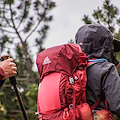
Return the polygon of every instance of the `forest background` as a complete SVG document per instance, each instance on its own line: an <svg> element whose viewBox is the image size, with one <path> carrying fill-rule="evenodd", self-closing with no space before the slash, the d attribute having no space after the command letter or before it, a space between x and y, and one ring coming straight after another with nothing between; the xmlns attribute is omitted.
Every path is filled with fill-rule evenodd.
<svg viewBox="0 0 120 120"><path fill-rule="evenodd" d="M37 110L37 94L39 83L39 76L38 72L34 69L35 61L32 53L33 49L32 48L36 48L35 51L36 51L34 55L35 55L45 49L44 45L44 41L46 40L48 32L50 28L49 24L53 20L54 16L51 15L51 10L53 10L56 6L57 8L55 1L49 0L16 0L18 1L12 0L1 0L0 3L0 38L1 52L4 53L4 52L10 55L14 60L17 66L18 70L17 69L18 74L16 76L17 83L17 87L19 92L22 97L24 104L29 120L36 120L37 118L34 114ZM94 7L93 10L92 17L91 17L85 13L82 20L84 24L97 23L104 25L109 28L114 35L114 37L120 40L120 15L119 10L120 8L116 7L110 0L104 0L103 3L102 7L98 7L94 11ZM0 88L0 120L23 120L23 116L20 108L18 100L15 94L14 90L9 81L10 80L5 80L5 81L4 85ZM120 52L114 54L117 58L120 63ZM70 39L67 43L74 43L74 40ZM120 67L117 68L119 75L120 73ZM30 36L31 38L31 36L34 36L31 41ZM29 43L33 42L33 44Z"/></svg>

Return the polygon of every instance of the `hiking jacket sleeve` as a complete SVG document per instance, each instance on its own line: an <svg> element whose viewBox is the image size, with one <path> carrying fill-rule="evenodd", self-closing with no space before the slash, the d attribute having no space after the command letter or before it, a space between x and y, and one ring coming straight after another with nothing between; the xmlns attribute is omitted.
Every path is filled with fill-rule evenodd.
<svg viewBox="0 0 120 120"><path fill-rule="evenodd" d="M106 62L99 63L101 62L97 63L87 69L87 76L88 80L87 85L87 100L91 107L97 100L98 100L102 98L104 95L104 97L107 101L109 106L109 110L114 113L120 118L120 78L117 71L115 67L112 63ZM104 102L103 102L95 109L104 109L106 108Z"/></svg>
<svg viewBox="0 0 120 120"><path fill-rule="evenodd" d="M1 81L4 77L4 72L0 66L0 79Z"/></svg>
<svg viewBox="0 0 120 120"><path fill-rule="evenodd" d="M111 111L117 114L117 115L120 119L120 76L119 76L117 71L114 65L111 65L111 67L109 67L108 72L107 70L104 76L104 78L102 82L102 89L105 94L105 97L109 105L109 107L110 111Z"/></svg>
<svg viewBox="0 0 120 120"><path fill-rule="evenodd" d="M5 80L1 80L4 78L4 70L3 72L2 68L0 68L0 87L3 85L4 81Z"/></svg>

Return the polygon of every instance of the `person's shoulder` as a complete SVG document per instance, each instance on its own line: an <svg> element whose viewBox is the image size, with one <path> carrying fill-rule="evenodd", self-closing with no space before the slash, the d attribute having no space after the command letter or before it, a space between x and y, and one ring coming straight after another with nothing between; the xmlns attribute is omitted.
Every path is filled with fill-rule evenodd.
<svg viewBox="0 0 120 120"><path fill-rule="evenodd" d="M112 63L110 62L102 62L98 65L101 65L101 67L109 68L114 67L116 66Z"/></svg>
<svg viewBox="0 0 120 120"><path fill-rule="evenodd" d="M109 68L110 70L113 66L115 69L115 65L113 63L109 62L97 62L90 67L95 73L95 71L98 72L102 71L100 72L105 71L103 72L108 71L109 71Z"/></svg>
<svg viewBox="0 0 120 120"><path fill-rule="evenodd" d="M112 70L116 70L116 68L114 64L110 62L100 62L96 63L96 66L95 67L97 72L101 73L102 74L107 73Z"/></svg>

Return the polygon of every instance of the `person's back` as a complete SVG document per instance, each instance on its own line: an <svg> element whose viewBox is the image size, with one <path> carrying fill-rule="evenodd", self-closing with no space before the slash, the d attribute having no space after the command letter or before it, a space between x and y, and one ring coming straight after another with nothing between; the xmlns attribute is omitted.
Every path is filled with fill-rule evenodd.
<svg viewBox="0 0 120 120"><path fill-rule="evenodd" d="M120 90L120 86L119 88L120 82L120 80L117 72L115 67L112 63L108 62L97 62L97 63L93 65L87 69L87 101L91 107L97 100L98 100L102 98L104 99L104 97L107 101L109 105L109 109L112 113L113 110L113 112L117 112L118 115L120 115L120 108L118 108L116 107L120 104L119 100L120 94L118 93ZM96 108L97 110L104 109L106 108L105 103L104 101Z"/></svg>
<svg viewBox="0 0 120 120"><path fill-rule="evenodd" d="M85 52L89 59L94 61L98 59L103 58L107 60L108 61L105 61L93 62L93 65L90 65L87 69L87 101L91 107L96 101L100 100L98 99L103 99L103 100L99 106L95 109L98 110L105 109L106 107L104 100L106 99L109 106L109 110L114 113L117 114L118 117L120 117L120 79L116 69L115 66L119 64L117 60L116 60L113 55L113 51L112 47L113 43L117 43L113 41L113 37L110 31L103 26L102 26L98 24L93 25L91 24L89 25L85 25L81 27L78 31L76 35L76 43L80 45L82 49L83 52ZM120 50L120 46L114 50L118 51ZM120 45L120 43L117 41L118 44L116 45Z"/></svg>

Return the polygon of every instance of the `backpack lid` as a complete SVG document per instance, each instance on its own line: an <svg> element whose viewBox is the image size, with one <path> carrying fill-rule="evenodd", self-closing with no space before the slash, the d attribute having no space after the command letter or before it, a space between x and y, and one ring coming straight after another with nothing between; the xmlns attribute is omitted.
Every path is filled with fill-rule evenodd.
<svg viewBox="0 0 120 120"><path fill-rule="evenodd" d="M48 48L45 50L39 53L37 56L36 62L38 69L40 77L40 80L42 80L42 78L46 75L50 74L52 72L61 72L67 75L71 76L75 70L78 66L83 66L87 65L87 61L88 59L86 55L81 50L80 46L76 44L65 44L63 45L56 46L54 47Z"/></svg>

